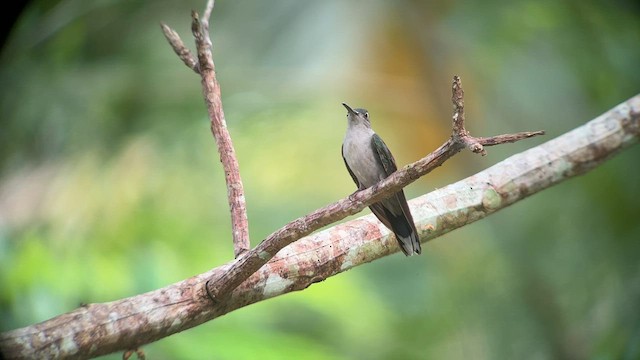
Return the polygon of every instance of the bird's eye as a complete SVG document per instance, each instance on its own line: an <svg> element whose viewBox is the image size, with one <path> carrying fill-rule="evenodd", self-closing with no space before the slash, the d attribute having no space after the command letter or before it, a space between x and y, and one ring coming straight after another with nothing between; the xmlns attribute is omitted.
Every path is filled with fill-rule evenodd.
<svg viewBox="0 0 640 360"><path fill-rule="evenodd" d="M369 118L369 113L367 112L364 113L365 118L369 119L367 118Z"/></svg>

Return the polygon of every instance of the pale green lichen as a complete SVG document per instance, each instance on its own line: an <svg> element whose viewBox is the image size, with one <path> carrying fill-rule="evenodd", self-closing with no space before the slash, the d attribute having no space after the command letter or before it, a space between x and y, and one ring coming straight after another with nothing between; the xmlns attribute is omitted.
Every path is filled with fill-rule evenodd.
<svg viewBox="0 0 640 360"><path fill-rule="evenodd" d="M349 269L353 267L355 258L358 254L358 250L355 248L351 248L346 255L343 260L340 269L341 272Z"/></svg>
<svg viewBox="0 0 640 360"><path fill-rule="evenodd" d="M180 328L181 324L182 326L182 321L177 317L171 322L170 327L170 331L172 331L176 329Z"/></svg>
<svg viewBox="0 0 640 360"><path fill-rule="evenodd" d="M78 346L71 336L64 336L62 340L60 348L60 351L65 354L75 354L78 350Z"/></svg>
<svg viewBox="0 0 640 360"><path fill-rule="evenodd" d="M268 298L276 296L282 294L289 286L293 284L293 281L289 279L286 279L276 274L270 274L268 278L266 279L265 284L263 290L263 298Z"/></svg>
<svg viewBox="0 0 640 360"><path fill-rule="evenodd" d="M492 211L499 209L501 205L502 200L499 194L492 188L488 188L483 192L482 199L482 203L483 207L487 210Z"/></svg>

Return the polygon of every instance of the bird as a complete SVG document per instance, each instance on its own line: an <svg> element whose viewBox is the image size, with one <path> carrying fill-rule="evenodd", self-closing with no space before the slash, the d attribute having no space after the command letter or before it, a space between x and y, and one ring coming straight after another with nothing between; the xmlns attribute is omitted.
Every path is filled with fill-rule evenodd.
<svg viewBox="0 0 640 360"><path fill-rule="evenodd" d="M352 108L345 103L341 103L347 110L348 127L342 146L342 156L348 171L359 190L370 187L389 176L397 170L395 160L385 143L372 129L368 111L361 108ZM404 192L401 190L391 196L369 206L374 215L389 229L393 232L403 253L407 256L421 253L421 246L418 235Z"/></svg>

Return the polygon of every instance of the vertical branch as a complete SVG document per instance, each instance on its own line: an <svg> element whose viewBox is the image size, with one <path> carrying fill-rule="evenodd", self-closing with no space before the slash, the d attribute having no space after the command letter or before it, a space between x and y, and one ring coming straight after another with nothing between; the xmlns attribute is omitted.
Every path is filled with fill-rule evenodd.
<svg viewBox="0 0 640 360"><path fill-rule="evenodd" d="M228 131L222 106L220 86L216 77L212 53L212 47L208 29L209 17L213 7L213 0L209 0L205 12L206 16L201 22L197 13L192 11L192 32L195 38L199 68L204 97L210 119L211 130L216 142L222 165L224 170L231 216L232 232L235 258L250 249L248 223L243 185L241 180L238 163L230 135Z"/></svg>
<svg viewBox="0 0 640 360"><path fill-rule="evenodd" d="M237 159L230 135L228 131L222 106L220 86L216 77L212 53L212 44L209 33L209 19L213 9L214 1L208 0L202 21L196 12L192 11L192 32L194 36L197 50L197 58L188 50L176 32L165 24L161 23L162 30L169 43L182 61L195 72L201 75L203 92L210 120L210 128L215 140L225 174L231 218L232 232L235 258L249 250L250 246L245 196Z"/></svg>
<svg viewBox="0 0 640 360"><path fill-rule="evenodd" d="M453 77L452 90L452 94L453 114L452 118L453 122L452 128L452 132L454 136L461 135L466 132L464 123L465 119L464 112L464 90L463 90L460 77L456 75Z"/></svg>
<svg viewBox="0 0 640 360"><path fill-rule="evenodd" d="M207 34L206 37L209 38L209 23L212 11L213 11L215 1L213 0L208 0L205 9L203 13L203 18L201 22L202 24L203 31Z"/></svg>
<svg viewBox="0 0 640 360"><path fill-rule="evenodd" d="M471 151L485 156L487 153L482 144L478 140L477 138L471 136L465 127L464 100L464 91L462 87L460 76L455 75L453 78L452 89L453 116L452 117L453 121L452 128L452 139L467 148Z"/></svg>

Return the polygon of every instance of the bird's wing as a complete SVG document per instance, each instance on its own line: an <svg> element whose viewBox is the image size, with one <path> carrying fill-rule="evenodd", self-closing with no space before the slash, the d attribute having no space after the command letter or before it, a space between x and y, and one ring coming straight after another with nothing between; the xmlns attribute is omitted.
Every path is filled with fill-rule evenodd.
<svg viewBox="0 0 640 360"><path fill-rule="evenodd" d="M390 175L397 170L395 160L392 155L388 148L382 139L378 135L374 133L371 140L372 146L375 152L378 156L379 163L380 163L385 171L385 177Z"/></svg>
<svg viewBox="0 0 640 360"><path fill-rule="evenodd" d="M350 168L344 156L344 144L341 149L343 159L346 167L349 173L356 185L357 185L358 189L361 189L361 186L357 178Z"/></svg>
<svg viewBox="0 0 640 360"><path fill-rule="evenodd" d="M390 220L389 222L389 217L388 210L386 210L383 204L379 202L371 205L369 207L372 212L376 217L381 222L389 229L392 229L392 226Z"/></svg>
<svg viewBox="0 0 640 360"><path fill-rule="evenodd" d="M386 145L380 137L376 134L373 134L371 142L376 154L378 155L378 160L384 169L386 177L390 176L393 172L397 171L397 167L394 158ZM406 200L403 190L401 190L395 194L395 196L401 206L403 212L410 221L413 227L413 219Z"/></svg>
<svg viewBox="0 0 640 360"><path fill-rule="evenodd" d="M421 248L419 240L412 215L409 208L404 192L400 190L392 197L399 203L407 223L411 230L410 236L403 238L399 237L391 223L394 216L397 220L398 214L396 214L390 209L384 206L385 201L370 205L372 211L381 222L394 231L399 242L402 250L407 256L413 253L421 254ZM390 176L393 172L397 171L397 166L393 157L388 148L381 138L376 133L372 137L372 146L378 156L378 160L384 169L386 177Z"/></svg>

